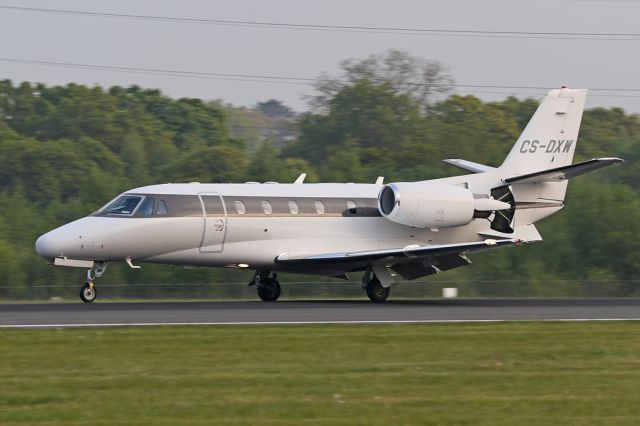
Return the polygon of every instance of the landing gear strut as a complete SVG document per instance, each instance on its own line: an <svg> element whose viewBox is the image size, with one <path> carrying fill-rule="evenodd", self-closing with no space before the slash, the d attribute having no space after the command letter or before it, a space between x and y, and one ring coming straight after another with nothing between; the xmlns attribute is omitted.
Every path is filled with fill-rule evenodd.
<svg viewBox="0 0 640 426"><path fill-rule="evenodd" d="M274 272L273 277L269 277L270 273L269 271L263 271L257 270L250 285L255 285L257 289L258 295L262 301L269 302L273 302L277 300L281 293L281 288L279 283L277 280L277 276Z"/></svg>
<svg viewBox="0 0 640 426"><path fill-rule="evenodd" d="M87 270L87 278L85 282L82 286L80 290L80 297L83 302L88 303L92 303L96 299L97 295L97 291L93 282L95 278L99 278L105 271L107 266L107 262L96 262L93 267Z"/></svg>

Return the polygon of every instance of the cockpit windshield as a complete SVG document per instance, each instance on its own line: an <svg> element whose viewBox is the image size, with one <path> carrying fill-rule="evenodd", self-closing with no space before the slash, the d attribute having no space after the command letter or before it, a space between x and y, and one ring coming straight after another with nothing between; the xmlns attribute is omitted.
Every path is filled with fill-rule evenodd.
<svg viewBox="0 0 640 426"><path fill-rule="evenodd" d="M141 196L122 196L106 208L99 213L108 215L112 214L123 215L131 215L135 210L142 198Z"/></svg>

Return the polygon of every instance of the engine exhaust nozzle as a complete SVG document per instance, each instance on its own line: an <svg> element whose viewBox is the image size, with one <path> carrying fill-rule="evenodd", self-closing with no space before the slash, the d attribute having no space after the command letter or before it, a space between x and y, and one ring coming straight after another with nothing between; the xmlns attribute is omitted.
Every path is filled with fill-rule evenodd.
<svg viewBox="0 0 640 426"><path fill-rule="evenodd" d="M474 199L474 209L477 211L495 211L506 210L511 209L512 206L508 203L489 198Z"/></svg>

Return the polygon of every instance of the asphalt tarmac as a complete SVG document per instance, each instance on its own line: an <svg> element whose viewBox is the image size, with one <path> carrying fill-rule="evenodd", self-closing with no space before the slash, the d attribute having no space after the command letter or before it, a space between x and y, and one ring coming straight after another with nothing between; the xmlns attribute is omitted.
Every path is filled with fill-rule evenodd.
<svg viewBox="0 0 640 426"><path fill-rule="evenodd" d="M92 304L73 303L0 304L0 328L23 327L101 326L120 325L205 324L295 324L318 323L393 323L422 322L465 322L551 320L640 320L640 298L591 298L587 299L459 299L414 301L402 300L376 304L366 301L282 301L271 303L257 302L172 302L114 303L97 301Z"/></svg>

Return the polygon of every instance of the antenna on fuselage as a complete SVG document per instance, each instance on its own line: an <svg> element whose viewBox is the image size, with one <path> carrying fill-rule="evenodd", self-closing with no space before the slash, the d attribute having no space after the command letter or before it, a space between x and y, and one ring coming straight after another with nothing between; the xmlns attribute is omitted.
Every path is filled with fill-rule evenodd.
<svg viewBox="0 0 640 426"><path fill-rule="evenodd" d="M304 181L306 177L306 173L301 173L298 178L294 181L294 184L300 184L304 183Z"/></svg>

